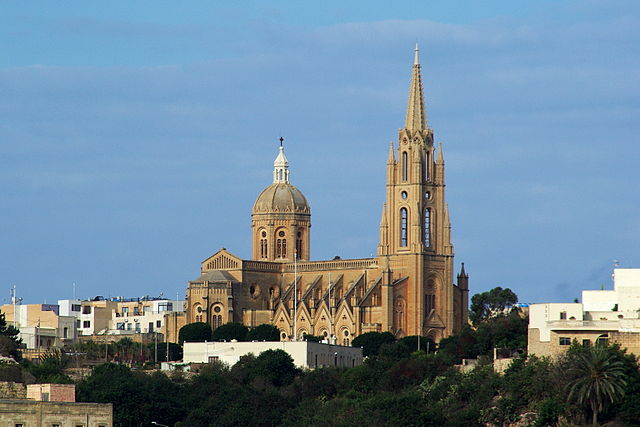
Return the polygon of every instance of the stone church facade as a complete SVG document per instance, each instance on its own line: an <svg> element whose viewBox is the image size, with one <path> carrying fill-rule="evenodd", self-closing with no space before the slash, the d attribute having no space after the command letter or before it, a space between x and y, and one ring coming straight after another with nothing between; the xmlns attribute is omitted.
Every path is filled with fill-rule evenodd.
<svg viewBox="0 0 640 427"><path fill-rule="evenodd" d="M448 208L445 198L445 166L442 144L436 149L433 132L427 125L420 66L416 47L404 129L400 129L396 148L391 142L386 167L386 200L382 210L377 257L315 261L310 259L311 209L302 192L290 183L289 164L281 144L274 166L273 183L261 192L252 208L252 255L250 260L241 259L223 248L202 262L200 277L187 283L186 323L204 321L214 328L228 322L241 322L248 326L271 323L281 331L281 340L299 339L305 334L331 337L339 344L349 345L354 336L371 331L389 331L398 337L417 335L428 336L436 341L460 330L468 318L468 277L463 266L454 284L454 257Z"/></svg>

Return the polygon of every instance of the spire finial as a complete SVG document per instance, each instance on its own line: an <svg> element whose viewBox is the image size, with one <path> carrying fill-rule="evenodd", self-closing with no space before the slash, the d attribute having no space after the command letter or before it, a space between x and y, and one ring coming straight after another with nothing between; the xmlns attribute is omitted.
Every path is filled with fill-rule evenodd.
<svg viewBox="0 0 640 427"><path fill-rule="evenodd" d="M281 135L280 139L279 137L280 147L283 147L283 143L284 139Z"/></svg>
<svg viewBox="0 0 640 427"><path fill-rule="evenodd" d="M427 130L426 120L425 109L423 95L423 90L421 78L421 68L419 62L419 51L417 43L416 45L414 55L414 62L410 87L405 125L405 129L412 130Z"/></svg>

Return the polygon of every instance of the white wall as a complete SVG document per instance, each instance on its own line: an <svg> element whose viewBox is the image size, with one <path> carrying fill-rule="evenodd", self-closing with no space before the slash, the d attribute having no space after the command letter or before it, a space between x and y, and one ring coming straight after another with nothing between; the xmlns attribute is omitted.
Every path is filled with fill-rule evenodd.
<svg viewBox="0 0 640 427"><path fill-rule="evenodd" d="M203 343L185 343L183 362L188 363L208 363L213 357L230 365L235 364L241 356L252 353L256 356L267 350L274 349L281 349L290 354L296 366L302 368L314 368L322 366L359 366L363 360L361 348L334 345L310 342L207 342Z"/></svg>
<svg viewBox="0 0 640 427"><path fill-rule="evenodd" d="M588 312L593 311L611 311L614 306L618 303L618 296L616 290L586 290L582 292L582 301L584 306L584 310Z"/></svg>
<svg viewBox="0 0 640 427"><path fill-rule="evenodd" d="M529 307L529 329L540 329L540 341L548 342L550 339L550 328L547 322L561 321L561 313L566 313L566 320L569 320L573 317L577 321L583 321L583 304L577 303L546 303L544 304L531 304Z"/></svg>

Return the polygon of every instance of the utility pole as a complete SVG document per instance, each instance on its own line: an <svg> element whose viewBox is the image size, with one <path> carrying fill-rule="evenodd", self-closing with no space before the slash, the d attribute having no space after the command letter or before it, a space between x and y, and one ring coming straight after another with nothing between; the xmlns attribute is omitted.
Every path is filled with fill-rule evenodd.
<svg viewBox="0 0 640 427"><path fill-rule="evenodd" d="M297 341L297 251L294 250L294 341Z"/></svg>
<svg viewBox="0 0 640 427"><path fill-rule="evenodd" d="M329 273L329 284L328 282L329 290L329 305L330 323L329 340L329 344L333 344L333 310L331 298L331 289L332 285L331 280L331 273Z"/></svg>

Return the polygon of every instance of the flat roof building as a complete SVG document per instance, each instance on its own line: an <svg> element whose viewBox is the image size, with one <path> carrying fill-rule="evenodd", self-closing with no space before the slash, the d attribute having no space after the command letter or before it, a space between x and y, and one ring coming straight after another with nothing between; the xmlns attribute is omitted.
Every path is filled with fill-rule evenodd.
<svg viewBox="0 0 640 427"><path fill-rule="evenodd" d="M312 369L332 366L351 367L359 366L363 360L362 349L358 347L352 347L305 341L283 341L279 342L273 341L254 342L212 342L184 343L184 355L183 362L188 363L210 363L216 361L220 361L230 365L237 363L241 357L251 353L257 356L264 351L280 349L288 353L292 358L296 367Z"/></svg>

